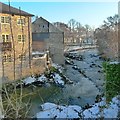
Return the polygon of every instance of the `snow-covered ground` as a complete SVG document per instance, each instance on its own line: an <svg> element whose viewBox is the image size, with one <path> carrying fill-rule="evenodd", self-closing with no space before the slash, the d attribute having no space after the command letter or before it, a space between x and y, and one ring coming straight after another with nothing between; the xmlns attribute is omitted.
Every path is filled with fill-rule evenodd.
<svg viewBox="0 0 120 120"><path fill-rule="evenodd" d="M75 105L71 105L67 106L57 105L53 103L45 103L41 105L42 109L43 110L38 113L37 113L35 117L38 118L117 118L119 108L119 104L120 100L118 100L118 95L116 98L115 96L109 104L106 104L105 99L102 99L102 101L91 106L91 108L86 109L82 109L82 107Z"/></svg>
<svg viewBox="0 0 120 120"><path fill-rule="evenodd" d="M95 48L98 46L94 45L90 46L92 45L86 45L84 46L66 46L64 50L64 52L71 51L81 50L84 49Z"/></svg>

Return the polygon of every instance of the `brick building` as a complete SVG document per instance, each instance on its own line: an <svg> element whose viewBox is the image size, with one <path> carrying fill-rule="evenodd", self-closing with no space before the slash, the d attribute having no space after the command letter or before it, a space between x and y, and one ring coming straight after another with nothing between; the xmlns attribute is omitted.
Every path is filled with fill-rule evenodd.
<svg viewBox="0 0 120 120"><path fill-rule="evenodd" d="M13 80L14 79L18 79L22 76L21 75L23 76L27 75L27 71L31 66L31 59L32 47L32 43L31 24L31 18L33 15L19 9L12 7L9 5L4 4L0 2L0 46L1 70L1 76L4 80L9 79Z"/></svg>

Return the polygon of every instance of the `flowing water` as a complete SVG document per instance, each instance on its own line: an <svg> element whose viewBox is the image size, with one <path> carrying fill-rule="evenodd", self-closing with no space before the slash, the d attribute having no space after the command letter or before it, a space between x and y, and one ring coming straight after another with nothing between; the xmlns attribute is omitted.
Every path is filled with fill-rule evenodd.
<svg viewBox="0 0 120 120"><path fill-rule="evenodd" d="M30 97L32 106L31 107L31 115L35 115L36 113L40 111L40 104L42 104L46 102L50 102L58 104L66 105L79 105L83 107L84 106L88 103L90 105L95 103L95 99L97 95L102 93L104 91L103 87L104 81L104 74L97 71L101 71L102 69L103 68L97 66L102 66L102 60L100 60L98 56L91 57L91 54L97 55L98 53L97 49L89 49L78 51L77 52L76 54L79 54L84 56L84 60L82 61L80 61L74 60L74 63L82 70L84 70L87 77L85 77L76 70L75 71L72 67L72 65L66 65L66 69L64 72L64 73L67 77L73 81L73 84L66 84L63 89L57 86L48 84L44 87L37 87L33 89L32 90L31 92L35 93ZM97 65L91 68L90 65L92 64L94 63ZM27 100L28 100L28 98L24 98ZM29 90L28 90L29 92L31 91Z"/></svg>

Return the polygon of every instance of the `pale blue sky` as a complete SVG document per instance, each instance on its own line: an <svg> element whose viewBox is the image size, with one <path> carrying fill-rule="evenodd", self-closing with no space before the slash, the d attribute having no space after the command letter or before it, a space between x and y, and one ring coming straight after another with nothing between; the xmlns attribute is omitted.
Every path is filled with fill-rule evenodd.
<svg viewBox="0 0 120 120"><path fill-rule="evenodd" d="M68 21L72 18L81 23L82 25L89 24L89 25L97 27L103 23L103 19L104 20L108 17L118 13L118 6L117 2L11 2L11 5L15 7L19 8L19 5L23 11L24 9L25 11L35 15L41 16L51 22L61 22L68 23Z"/></svg>

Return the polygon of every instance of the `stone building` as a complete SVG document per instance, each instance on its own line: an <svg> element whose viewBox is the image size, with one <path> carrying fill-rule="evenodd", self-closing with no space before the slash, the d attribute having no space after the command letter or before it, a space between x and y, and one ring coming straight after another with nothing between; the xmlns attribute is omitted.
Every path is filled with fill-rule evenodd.
<svg viewBox="0 0 120 120"><path fill-rule="evenodd" d="M43 18L41 16L40 18L36 18L36 19L32 24L32 37L33 43L32 45L33 51L37 51L42 52L49 51L49 54L53 62L61 65L64 65L64 54L63 56L64 52L64 32L63 32L57 28L52 24Z"/></svg>
<svg viewBox="0 0 120 120"><path fill-rule="evenodd" d="M28 75L27 69L28 71L31 66L31 59L32 47L32 43L31 24L31 18L33 15L21 10L5 4L0 2L0 49L1 71L1 75L4 80L8 79L12 80L14 79L18 79L21 77Z"/></svg>

